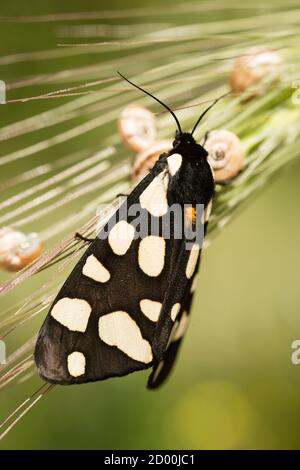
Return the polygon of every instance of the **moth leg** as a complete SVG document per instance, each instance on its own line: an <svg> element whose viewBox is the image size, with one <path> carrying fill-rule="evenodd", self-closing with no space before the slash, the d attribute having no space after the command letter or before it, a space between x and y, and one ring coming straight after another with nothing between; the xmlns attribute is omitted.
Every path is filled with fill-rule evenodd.
<svg viewBox="0 0 300 470"><path fill-rule="evenodd" d="M204 139L202 145L204 147L207 140L209 136L210 132L211 131L206 131L204 137Z"/></svg>
<svg viewBox="0 0 300 470"><path fill-rule="evenodd" d="M128 194L120 193L119 192L116 196L117 198L120 197L128 197Z"/></svg>
<svg viewBox="0 0 300 470"><path fill-rule="evenodd" d="M77 232L75 234L75 238L79 239L83 241L91 243L94 242L95 239L91 238L84 237L84 236Z"/></svg>

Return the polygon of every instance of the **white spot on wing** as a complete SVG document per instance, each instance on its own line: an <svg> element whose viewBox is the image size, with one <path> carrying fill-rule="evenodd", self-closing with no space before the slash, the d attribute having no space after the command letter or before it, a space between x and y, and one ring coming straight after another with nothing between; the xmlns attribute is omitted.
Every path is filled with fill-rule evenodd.
<svg viewBox="0 0 300 470"><path fill-rule="evenodd" d="M158 320L162 305L160 302L149 300L151 299L144 299L140 301L140 306L141 310L148 319L155 322Z"/></svg>
<svg viewBox="0 0 300 470"><path fill-rule="evenodd" d="M190 291L192 293L194 293L197 287L198 280L198 276L196 275L195 275L194 279L193 279Z"/></svg>
<svg viewBox="0 0 300 470"><path fill-rule="evenodd" d="M108 239L110 246L114 253L121 256L125 254L128 250L134 238L135 231L133 226L126 221L122 220L115 225L111 230L109 234Z"/></svg>
<svg viewBox="0 0 300 470"><path fill-rule="evenodd" d="M68 355L67 362L68 370L71 376L75 377L79 377L85 373L85 369L86 363L85 357L83 353L76 351L74 351L74 352Z"/></svg>
<svg viewBox="0 0 300 470"><path fill-rule="evenodd" d="M205 210L205 221L206 223L209 219L212 209L212 203L213 203L212 199L211 199L208 204Z"/></svg>
<svg viewBox="0 0 300 470"><path fill-rule="evenodd" d="M195 243L192 247L186 268L186 276L189 280L191 278L195 270L196 266L200 251L200 247L199 245Z"/></svg>
<svg viewBox="0 0 300 470"><path fill-rule="evenodd" d="M207 205L205 209L202 214L201 220L202 224L206 224L204 223L208 222L211 213L212 207L212 198Z"/></svg>
<svg viewBox="0 0 300 470"><path fill-rule="evenodd" d="M139 247L138 258L139 265L142 271L149 276L154 277L158 276L162 271L164 266L165 258L165 241L163 238L156 236L148 236L141 240Z"/></svg>
<svg viewBox="0 0 300 470"><path fill-rule="evenodd" d="M72 331L85 332L88 322L90 314L92 309L88 302L82 299L65 297L59 300L53 307L51 312L51 316L60 323Z"/></svg>
<svg viewBox="0 0 300 470"><path fill-rule="evenodd" d="M147 364L151 362L153 357L151 347L148 341L147 341L142 337L140 329L134 320L124 311L117 311L101 316L99 319L99 336L102 341L111 346L115 346L134 360L142 362Z"/></svg>
<svg viewBox="0 0 300 470"><path fill-rule="evenodd" d="M177 173L180 168L182 164L182 156L179 154L174 154L167 158L169 173L173 176Z"/></svg>
<svg viewBox="0 0 300 470"><path fill-rule="evenodd" d="M168 178L166 171L163 171L153 179L153 180L143 192L140 196L139 200L142 208L147 210L150 214L157 217L162 216L166 214L168 210L167 194Z"/></svg>
<svg viewBox="0 0 300 470"><path fill-rule="evenodd" d="M94 255L90 255L87 259L84 266L83 265L82 273L86 276L98 282L104 283L108 281L110 278L110 274L109 272L103 265Z"/></svg>
<svg viewBox="0 0 300 470"><path fill-rule="evenodd" d="M187 329L189 320L189 315L188 317L187 312L183 312L177 328L176 329L172 338L172 342L174 342L182 338L185 333Z"/></svg>
<svg viewBox="0 0 300 470"><path fill-rule="evenodd" d="M177 304L174 304L171 310L171 318L174 322L179 312L181 307L180 303L175 303Z"/></svg>

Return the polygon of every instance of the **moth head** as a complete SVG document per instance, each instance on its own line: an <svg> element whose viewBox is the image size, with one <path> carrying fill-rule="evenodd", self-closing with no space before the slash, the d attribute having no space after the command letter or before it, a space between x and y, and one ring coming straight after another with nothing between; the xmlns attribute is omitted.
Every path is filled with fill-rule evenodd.
<svg viewBox="0 0 300 470"><path fill-rule="evenodd" d="M173 146L172 153L177 153L181 154L183 158L190 160L206 159L209 153L199 144L197 144L194 138L191 133L186 132L182 133L176 130L175 139L173 142Z"/></svg>
<svg viewBox="0 0 300 470"><path fill-rule="evenodd" d="M175 139L173 142L173 146L175 149L178 145L182 144L189 145L193 145L195 144L195 140L191 134L186 132L181 133L177 130L176 129L175 135Z"/></svg>

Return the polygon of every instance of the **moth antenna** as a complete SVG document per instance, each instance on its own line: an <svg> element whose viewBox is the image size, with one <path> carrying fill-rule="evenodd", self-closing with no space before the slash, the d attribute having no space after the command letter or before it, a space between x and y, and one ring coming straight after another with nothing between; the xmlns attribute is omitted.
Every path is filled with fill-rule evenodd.
<svg viewBox="0 0 300 470"><path fill-rule="evenodd" d="M197 127L202 119L211 108L220 100L226 96L227 96L232 93L231 92L227 92L214 100L212 104L205 110L204 111L200 116L196 122L191 133L192 136Z"/></svg>
<svg viewBox="0 0 300 470"><path fill-rule="evenodd" d="M182 130L178 119L174 112L171 109L171 108L164 103L158 98L153 95L149 92L144 89L131 81L123 75L118 71L117 70L117 74L126 81L133 86L149 96L156 101L161 104L164 108L168 110L173 117L176 123L180 134L182 134Z"/></svg>

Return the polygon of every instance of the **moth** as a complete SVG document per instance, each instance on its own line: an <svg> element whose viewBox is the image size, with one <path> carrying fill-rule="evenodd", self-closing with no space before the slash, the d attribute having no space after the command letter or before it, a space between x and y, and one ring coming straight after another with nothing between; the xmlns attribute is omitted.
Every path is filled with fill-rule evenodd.
<svg viewBox="0 0 300 470"><path fill-rule="evenodd" d="M214 192L214 182L213 173L207 160L208 152L194 140L193 134L202 118L221 97L216 99L200 116L191 133L183 132L175 114L166 104L120 74L129 83L153 98L168 110L176 121L177 129L173 147L167 154L162 154L150 172L132 191L126 198L126 212L121 204L106 238L97 235L73 270L56 297L38 335L34 355L39 375L48 382L58 384L77 384L120 376L148 368L152 369L148 382L148 388L154 389L164 382L172 368L188 324L197 273L200 261L201 245L191 240L191 248L187 249L185 236L175 238L174 225L170 224L170 235L166 240L160 232L154 235L148 232L143 238L135 237L135 228L130 211L134 204L139 204L146 215L160 223L168 208L175 204L182 208L182 220L192 228L195 224L197 207L202 204L205 229Z"/></svg>

